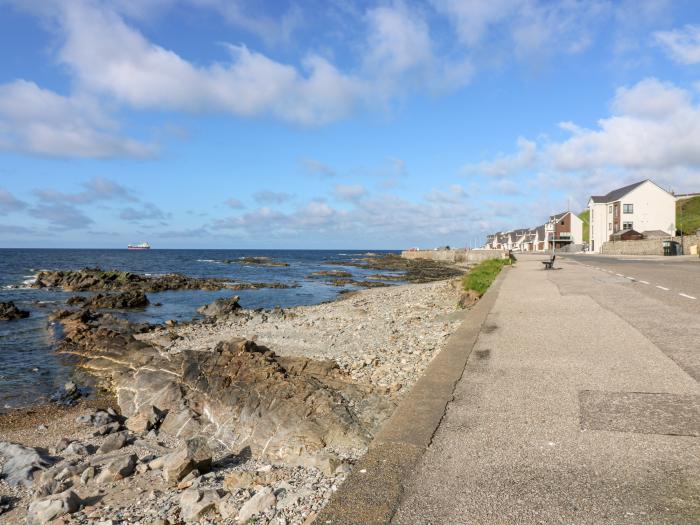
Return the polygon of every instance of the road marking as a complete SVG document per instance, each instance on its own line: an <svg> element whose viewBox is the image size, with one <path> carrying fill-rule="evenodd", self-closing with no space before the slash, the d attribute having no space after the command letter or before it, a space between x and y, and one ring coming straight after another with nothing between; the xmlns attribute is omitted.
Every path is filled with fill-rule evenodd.
<svg viewBox="0 0 700 525"><path fill-rule="evenodd" d="M623 277L624 277L624 275L619 273L616 273L616 276Z"/></svg>
<svg viewBox="0 0 700 525"><path fill-rule="evenodd" d="M640 280L637 282L647 285L651 284L648 282L643 280Z"/></svg>
<svg viewBox="0 0 700 525"><path fill-rule="evenodd" d="M669 291L671 289L658 285L656 285L656 287L665 291Z"/></svg>
<svg viewBox="0 0 700 525"><path fill-rule="evenodd" d="M679 295L686 298L695 300L697 298L683 293L679 293Z"/></svg>
<svg viewBox="0 0 700 525"><path fill-rule="evenodd" d="M626 278L632 281L636 281L636 279L634 277L626 276Z"/></svg>

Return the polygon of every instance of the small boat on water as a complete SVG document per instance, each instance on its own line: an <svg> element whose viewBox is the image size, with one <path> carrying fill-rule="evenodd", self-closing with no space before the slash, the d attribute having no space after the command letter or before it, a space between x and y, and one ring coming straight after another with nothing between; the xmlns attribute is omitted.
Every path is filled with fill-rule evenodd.
<svg viewBox="0 0 700 525"><path fill-rule="evenodd" d="M135 244L129 244L128 246L128 250L148 250L152 247L146 242L141 242L143 243Z"/></svg>

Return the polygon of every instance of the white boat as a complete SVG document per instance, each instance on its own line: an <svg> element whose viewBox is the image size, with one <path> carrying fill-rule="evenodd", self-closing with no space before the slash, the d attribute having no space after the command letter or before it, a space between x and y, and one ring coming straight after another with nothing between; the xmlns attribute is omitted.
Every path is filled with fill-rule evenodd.
<svg viewBox="0 0 700 525"><path fill-rule="evenodd" d="M129 250L148 250L152 247L146 242L141 242L143 243L135 244L129 244L128 247Z"/></svg>

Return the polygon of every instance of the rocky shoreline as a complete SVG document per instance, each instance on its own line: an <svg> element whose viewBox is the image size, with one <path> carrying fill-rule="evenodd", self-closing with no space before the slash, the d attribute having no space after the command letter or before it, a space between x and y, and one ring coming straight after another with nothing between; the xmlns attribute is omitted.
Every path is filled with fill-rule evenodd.
<svg viewBox="0 0 700 525"><path fill-rule="evenodd" d="M3 473L0 488L1 521L24 524L26 515L64 519L61 523L310 523L364 451L377 430L457 326L453 316L460 294L456 281L440 281L359 291L339 301L307 307L253 311L240 308L235 299L208 308L205 320L174 326L134 325L88 307L105 300L78 302L84 308L58 315L67 336L61 350L81 357L81 365L97 377L104 388L114 394L113 410L96 412L81 404L41 423L26 417L27 425L0 425L0 442L22 444L27 450L4 446ZM8 457L29 458L29 469L18 468L20 482L7 483Z"/></svg>

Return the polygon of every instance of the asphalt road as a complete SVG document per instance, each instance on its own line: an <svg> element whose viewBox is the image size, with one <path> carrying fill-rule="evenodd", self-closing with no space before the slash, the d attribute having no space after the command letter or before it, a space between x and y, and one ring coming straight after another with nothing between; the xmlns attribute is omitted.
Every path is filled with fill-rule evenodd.
<svg viewBox="0 0 700 525"><path fill-rule="evenodd" d="M562 259L573 261L600 272L628 281L629 286L634 287L641 293L661 301L667 305L695 312L700 314L700 258L694 257L621 257L586 255L560 255ZM525 257L536 257L529 255Z"/></svg>

